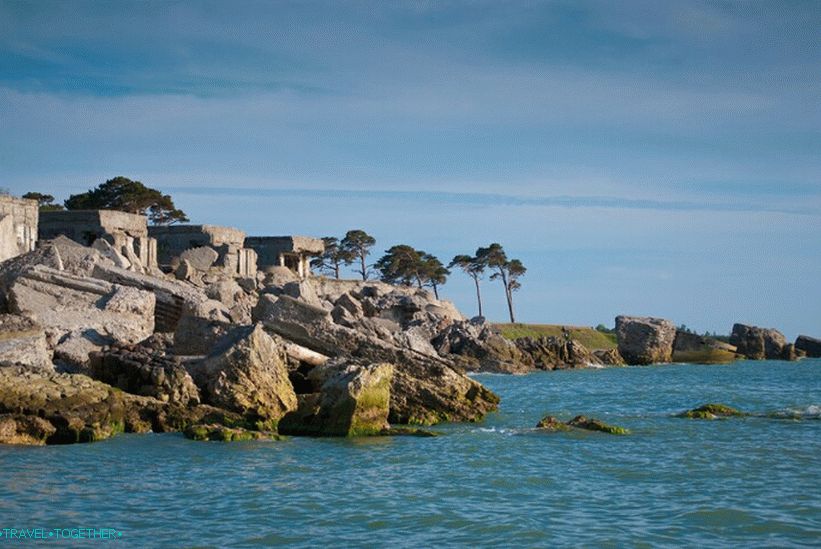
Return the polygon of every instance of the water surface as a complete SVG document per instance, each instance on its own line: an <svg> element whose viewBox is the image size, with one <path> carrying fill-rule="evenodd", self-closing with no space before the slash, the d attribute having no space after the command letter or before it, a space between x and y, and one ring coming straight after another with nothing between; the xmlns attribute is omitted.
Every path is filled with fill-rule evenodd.
<svg viewBox="0 0 821 549"><path fill-rule="evenodd" d="M175 434L124 435L102 443L42 448L0 447L0 527L110 527L123 531L123 537L111 543L121 546L244 547L288 544L295 546L602 546L818 546L821 542L821 420L821 359L797 362L741 362L723 366L679 365L538 373L525 376L480 375L476 377L503 397L501 409L481 424L448 425L435 428L444 435L436 438L380 438L349 440L293 438L283 442L195 443ZM546 412L567 420L580 412L631 429L631 436L622 437L593 433L545 434L531 429ZM756 417L708 422L674 418L673 414L715 400L752 412L795 411L805 418L797 421ZM105 542L82 540L76 545L86 547Z"/></svg>

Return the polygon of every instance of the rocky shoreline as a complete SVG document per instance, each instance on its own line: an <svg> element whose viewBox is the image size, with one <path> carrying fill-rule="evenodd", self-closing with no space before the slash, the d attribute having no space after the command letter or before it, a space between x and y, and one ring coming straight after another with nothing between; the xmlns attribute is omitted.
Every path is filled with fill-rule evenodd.
<svg viewBox="0 0 821 549"><path fill-rule="evenodd" d="M435 299L426 291L374 281L339 280L299 275L285 266L273 266L249 276L215 263L220 255L206 245L186 250L169 273L140 263L137 257L126 258L109 245L83 246L63 236L40 242L36 249L0 263L0 444L59 444L102 440L122 432L182 432L194 440L241 440L295 436L352 436L426 433L396 426L478 421L498 407L500 398L466 374L473 372L522 373L533 371L610 365L663 363L690 356L793 360L802 356L819 356L821 341L805 336L788 345L779 331L735 325L729 343L678 331L672 322L655 318L617 317L618 349L588 349L572 338L545 337L508 340L482 318L466 319L451 303Z"/></svg>

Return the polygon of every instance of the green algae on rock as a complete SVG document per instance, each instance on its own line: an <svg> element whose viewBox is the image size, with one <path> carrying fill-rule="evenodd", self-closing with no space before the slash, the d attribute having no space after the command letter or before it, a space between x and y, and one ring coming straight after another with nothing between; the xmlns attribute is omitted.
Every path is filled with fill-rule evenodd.
<svg viewBox="0 0 821 549"><path fill-rule="evenodd" d="M558 432L567 431L571 430L571 427L565 423L559 420L553 416L546 416L542 418L536 426L537 428L545 431L554 432Z"/></svg>
<svg viewBox="0 0 821 549"><path fill-rule="evenodd" d="M233 428L218 424L198 424L187 427L184 431L184 435L188 438L197 441L211 441L232 442L258 440L280 440L283 438L273 432L267 431L254 431L241 428Z"/></svg>
<svg viewBox="0 0 821 549"><path fill-rule="evenodd" d="M579 415L567 422L563 422L553 416L548 415L541 419L536 426L539 429L546 432L566 432L575 429L580 429L592 431L596 431L616 435L627 435L631 433L628 429L607 424L595 418L588 418L583 415Z"/></svg>
<svg viewBox="0 0 821 549"><path fill-rule="evenodd" d="M694 409L681 413L677 417L693 419L706 419L710 420L728 417L741 417L749 415L727 405L717 403L708 403Z"/></svg>

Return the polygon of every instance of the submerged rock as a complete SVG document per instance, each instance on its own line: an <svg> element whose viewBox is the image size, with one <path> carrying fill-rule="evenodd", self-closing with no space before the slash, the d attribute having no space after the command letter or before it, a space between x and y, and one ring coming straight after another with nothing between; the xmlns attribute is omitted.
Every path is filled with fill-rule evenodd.
<svg viewBox="0 0 821 549"><path fill-rule="evenodd" d="M708 403L694 409L679 414L678 417L694 419L706 419L710 420L725 417L739 417L748 415L738 410L724 404L714 403Z"/></svg>
<svg viewBox="0 0 821 549"><path fill-rule="evenodd" d="M571 427L593 431L597 431L615 435L626 435L630 433L628 429L607 424L597 419L579 415L566 423Z"/></svg>
<svg viewBox="0 0 821 549"><path fill-rule="evenodd" d="M569 421L563 422L553 416L546 416L540 420L536 427L541 430L548 432L565 432L574 429L579 429L602 432L615 435L627 435L631 433L628 429L607 424L595 418L589 418L583 415L579 415Z"/></svg>
<svg viewBox="0 0 821 549"><path fill-rule="evenodd" d="M619 316L616 319L616 330L618 342L618 351L628 364L643 365L658 363L667 363L671 361L674 341L676 334L676 327L671 321L659 318Z"/></svg>
<svg viewBox="0 0 821 549"><path fill-rule="evenodd" d="M255 431L242 428L233 428L218 424L195 424L187 427L184 431L184 435L188 438L197 441L213 441L230 442L260 440L282 440L276 433L269 431Z"/></svg>
<svg viewBox="0 0 821 549"><path fill-rule="evenodd" d="M545 431L554 432L569 431L571 427L553 416L546 416L540 420L536 427Z"/></svg>

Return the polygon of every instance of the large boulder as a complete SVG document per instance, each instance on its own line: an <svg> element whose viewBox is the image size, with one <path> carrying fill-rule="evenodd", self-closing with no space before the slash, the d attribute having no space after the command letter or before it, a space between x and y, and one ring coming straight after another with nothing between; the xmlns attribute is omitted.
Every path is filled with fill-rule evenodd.
<svg viewBox="0 0 821 549"><path fill-rule="evenodd" d="M597 349L592 351L593 353L603 365L616 366L624 366L626 363L616 348L611 349Z"/></svg>
<svg viewBox="0 0 821 549"><path fill-rule="evenodd" d="M782 333L777 330L735 323L730 338L730 344L736 346L738 353L752 360L760 360L764 359L773 360L781 359L786 345L786 339Z"/></svg>
<svg viewBox="0 0 821 549"><path fill-rule="evenodd" d="M269 427L275 426L281 417L297 407L297 399L288 375L285 351L265 331L260 324L237 330L222 341L220 346L201 363L191 367L193 377L200 388L207 403L242 414L251 421L258 421Z"/></svg>
<svg viewBox="0 0 821 549"><path fill-rule="evenodd" d="M0 414L0 444L39 445L45 445L47 440L55 434L57 430L49 421L33 415L11 414Z"/></svg>
<svg viewBox="0 0 821 549"><path fill-rule="evenodd" d="M221 340L238 327L230 322L209 319L191 315L183 315L178 322L174 335L174 353L178 355L205 355L210 354Z"/></svg>
<svg viewBox="0 0 821 549"><path fill-rule="evenodd" d="M219 252L208 246L202 246L189 249L183 252L180 256L180 261L188 262L193 268L199 271L207 271L214 265L219 258Z"/></svg>
<svg viewBox="0 0 821 549"><path fill-rule="evenodd" d="M132 394L154 397L163 402L170 402L185 406L200 404L199 391L188 372L178 359L158 353L153 353L146 347L118 345L90 355L90 376Z"/></svg>
<svg viewBox="0 0 821 549"><path fill-rule="evenodd" d="M30 319L21 316L0 314L0 366L13 364L25 366L30 368L49 371L53 370L52 353L47 344L44 330L36 323Z"/></svg>
<svg viewBox="0 0 821 549"><path fill-rule="evenodd" d="M727 363L736 359L737 347L712 338L678 330L674 341L672 361L683 362L709 364Z"/></svg>
<svg viewBox="0 0 821 549"><path fill-rule="evenodd" d="M813 358L817 358L821 357L821 339L819 339L804 335L799 335L794 345L796 350L803 351L807 357Z"/></svg>
<svg viewBox="0 0 821 549"><path fill-rule="evenodd" d="M46 439L47 444L97 441L104 439L124 430L125 407L122 394L111 387L82 375L33 372L22 368L0 368L0 413L38 416L52 424L56 431Z"/></svg>
<svg viewBox="0 0 821 549"><path fill-rule="evenodd" d="M221 302L227 309L232 322L239 324L248 324L252 322L252 310L258 300L258 296L255 291L248 291L241 286L235 278L222 278L205 287L206 294L210 299Z"/></svg>
<svg viewBox="0 0 821 549"><path fill-rule="evenodd" d="M456 321L450 324L433 339L433 345L438 352L444 355L452 354L460 357L460 363L464 365L467 370L474 371L500 373L525 373L534 369L535 365L532 357L518 344L508 340L494 331L490 325L483 321Z"/></svg>
<svg viewBox="0 0 821 549"><path fill-rule="evenodd" d="M321 378L319 393L300 395L298 409L285 415L279 425L279 433L289 435L330 436L356 436L380 434L389 428L388 419L390 403L390 390L394 367L388 363L365 365L343 362L316 367L311 377Z"/></svg>
<svg viewBox="0 0 821 549"><path fill-rule="evenodd" d="M536 368L544 370L551 370L577 368L582 368L601 365L602 361L592 352L579 342L575 340L550 336L544 337L536 338L527 337L516 340L516 344L520 349L532 358Z"/></svg>
<svg viewBox="0 0 821 549"><path fill-rule="evenodd" d="M40 265L27 268L17 277L9 291L10 308L16 313L34 320L43 327L50 348L54 349L71 339L86 340L70 347L77 352L73 366L84 368L88 360L87 350L98 350L103 344L116 342L134 344L153 334L155 298L152 293L91 278L81 277ZM64 356L75 356L65 352Z"/></svg>
<svg viewBox="0 0 821 549"><path fill-rule="evenodd" d="M673 322L661 318L619 316L615 318L619 353L628 364L641 365L670 362L672 358L673 346L677 330Z"/></svg>
<svg viewBox="0 0 821 549"><path fill-rule="evenodd" d="M276 297L263 295L254 311L255 319L262 322L268 330L311 350L330 357L346 357L370 363L391 363L395 368L391 390L390 423L414 423L431 424L443 421L480 421L486 413L496 409L499 401L497 396L477 382L456 369L453 361L418 352L406 347L400 347L334 323L329 313L324 309L312 306L287 296Z"/></svg>

